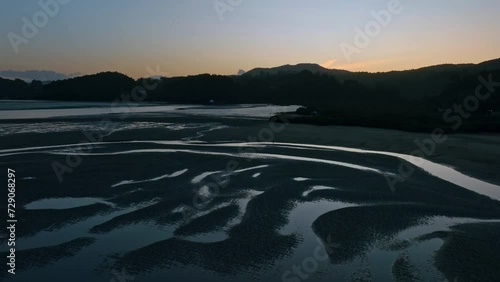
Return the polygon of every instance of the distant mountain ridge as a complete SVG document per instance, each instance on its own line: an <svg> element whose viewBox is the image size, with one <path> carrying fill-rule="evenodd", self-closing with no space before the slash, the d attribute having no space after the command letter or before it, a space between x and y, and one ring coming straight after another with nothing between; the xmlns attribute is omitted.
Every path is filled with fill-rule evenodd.
<svg viewBox="0 0 500 282"><path fill-rule="evenodd" d="M30 82L34 80L45 81L53 81L65 79L81 75L79 74L81 73L66 74L45 70L30 70L22 71L6 70L2 70L0 73L0 78L13 79L21 79L27 81L25 82Z"/></svg>
<svg viewBox="0 0 500 282"><path fill-rule="evenodd" d="M294 65L289 65L289 64L276 67L267 68L257 67L245 73L244 75L251 76L256 76L264 74L274 75L282 73L282 74L289 73L298 73L302 71L308 71L315 73L334 75L357 74L382 74L386 73L409 72L429 70L445 71L456 70L467 68L478 68L486 70L500 69L500 58L475 64L471 63L461 64L442 64L418 68L416 69L400 70L381 72L372 72L360 71L356 72L339 69L330 69L320 66L322 65L311 63L301 63Z"/></svg>
<svg viewBox="0 0 500 282"><path fill-rule="evenodd" d="M328 69L321 66L317 64L309 63L303 63L295 65L289 65L289 64L281 66L269 68L255 68L245 73L244 75L249 76L256 76L265 74L268 75L273 75L291 73L298 73L302 71L309 71L313 73L318 73L322 74L335 75L350 73L350 71L333 69Z"/></svg>
<svg viewBox="0 0 500 282"><path fill-rule="evenodd" d="M476 75L482 71L487 71L500 70L500 59L496 59L474 64L443 64L407 70L370 73L371 72L353 72L345 70L332 69L328 69L316 64L307 64L287 65L271 68L256 68L249 71L242 76L252 77L256 77L264 75L295 74L304 71L334 76L341 81L354 80L371 87L383 86L390 88L398 89L403 97L410 99L418 99L427 96L436 96L441 94L452 76L459 76Z"/></svg>

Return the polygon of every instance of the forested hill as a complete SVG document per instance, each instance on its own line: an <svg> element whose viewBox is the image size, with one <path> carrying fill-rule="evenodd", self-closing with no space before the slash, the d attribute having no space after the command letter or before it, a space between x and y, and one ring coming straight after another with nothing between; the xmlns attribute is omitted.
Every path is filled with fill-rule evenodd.
<svg viewBox="0 0 500 282"><path fill-rule="evenodd" d="M113 101L120 98L120 95L124 93L129 92L137 85L135 80L123 74L116 72L104 72L93 75L89 75L63 80L55 81L44 86L42 90L36 98L44 100L84 101Z"/></svg>
<svg viewBox="0 0 500 282"><path fill-rule="evenodd" d="M311 64L252 70L241 76L226 76L205 74L185 77L164 78L153 80L143 79L135 80L123 74L115 72L106 72L51 82L45 85L38 81L29 83L19 80L0 79L0 98L75 101L111 101L120 100L123 94L131 95L133 91L147 91L144 97L145 101L156 101L176 103L216 104L239 103L265 103L328 106L333 103L354 104L359 106L390 105L400 105L404 103L412 103L421 106L443 107L453 100L454 95L466 91L462 87L470 88L470 83L479 83L478 76L493 74L497 76L500 69L500 59L479 64L441 65L412 70L381 73L364 73L325 69L318 65ZM155 87L144 87L149 84Z"/></svg>
<svg viewBox="0 0 500 282"><path fill-rule="evenodd" d="M32 99L38 96L42 89L42 82L35 80L30 83L26 83L25 81L18 79L12 80L8 79L0 78L0 98L5 99Z"/></svg>
<svg viewBox="0 0 500 282"><path fill-rule="evenodd" d="M250 76L255 77L269 75L298 73L305 70L320 74L333 75L340 81L351 80L355 80L367 86L375 87L382 86L396 90L405 98L413 100L417 100L425 96L436 96L441 94L450 80L459 77L463 77L477 74L483 71L492 71L500 69L500 59L496 59L477 64L445 64L404 71L396 71L375 73L361 72L351 72L343 70L329 69L324 68L320 65L312 64L287 65L273 68L257 68L249 71L243 76Z"/></svg>

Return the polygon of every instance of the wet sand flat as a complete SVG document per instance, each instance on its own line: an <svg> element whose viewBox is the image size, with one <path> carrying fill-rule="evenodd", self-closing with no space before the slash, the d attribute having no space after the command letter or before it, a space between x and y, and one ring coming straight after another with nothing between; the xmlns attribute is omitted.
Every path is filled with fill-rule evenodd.
<svg viewBox="0 0 500 282"><path fill-rule="evenodd" d="M25 223L18 233L19 248L31 263L29 269L20 270L14 281L25 281L42 276L58 281L111 281L118 273L142 281L156 281L160 279L191 280L206 276L206 281L292 281L299 276L290 270L298 264L308 276L307 281L386 281L391 278L400 281L442 281L465 275L456 270L466 266L449 255L458 252L455 245L470 238L456 235L457 223L492 224L500 220L500 202L469 183L443 177L439 171L433 173L391 155L352 152L357 149L391 153L410 154L419 147L414 140L426 140L430 135L387 130L341 127L325 127L285 124L281 130L268 131L276 126L261 118L145 113L122 118L118 115L83 117L59 117L41 120L2 120L0 125L10 126L9 132L1 135L0 163L16 170L19 179L17 195L19 215ZM427 161L452 168L456 173L495 187L499 184L499 135L450 135L445 143L438 145ZM51 123L63 124L64 130L15 134L15 127L26 125L36 128ZM53 168L54 161L69 167L68 160L80 160L59 180ZM65 244L80 238L92 238L56 259ZM44 264L34 256L39 249L51 254L51 264ZM118 124L113 130L101 131L100 123L104 118ZM399 168L402 163L414 169L411 175L403 177ZM393 190L387 182L387 176L401 180ZM324 259L314 258L318 245L327 255ZM87 138L89 132L102 134L97 141ZM484 229L470 229L474 236ZM435 251L440 251L439 260L434 260ZM336 145L350 150L333 149ZM428 234L451 234L436 237ZM79 271L71 266L81 264Z"/></svg>

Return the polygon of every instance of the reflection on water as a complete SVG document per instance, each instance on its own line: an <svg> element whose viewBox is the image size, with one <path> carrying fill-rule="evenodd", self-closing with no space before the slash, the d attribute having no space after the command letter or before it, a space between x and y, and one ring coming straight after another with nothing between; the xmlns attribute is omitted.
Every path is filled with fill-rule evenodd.
<svg viewBox="0 0 500 282"><path fill-rule="evenodd" d="M107 205L114 206L114 204L103 199L95 198L73 198L70 197L66 198L60 198L44 199L29 203L23 208L30 210L56 209L70 209L72 208L86 206L98 203L106 204Z"/></svg>
<svg viewBox="0 0 500 282"><path fill-rule="evenodd" d="M490 197L497 200L500 200L500 186L489 183L463 174L450 167L432 162L422 158L410 155L389 152L368 150L353 148L334 146L315 145L307 144L283 143L268 143L266 144L292 146L316 149L337 150L347 152L370 154L376 154L390 156L399 158L412 164L435 176L454 184Z"/></svg>
<svg viewBox="0 0 500 282"><path fill-rule="evenodd" d="M296 177L292 180L299 182L302 182L310 180L309 178L300 177Z"/></svg>
<svg viewBox="0 0 500 282"><path fill-rule="evenodd" d="M306 191L302 194L303 197L307 197L311 192L316 191L337 190L336 189L338 188L335 188L327 186L319 185L314 185L316 186L312 186L311 189L310 189Z"/></svg>
<svg viewBox="0 0 500 282"><path fill-rule="evenodd" d="M188 171L188 169L184 169L182 170L176 171L176 172L159 176L154 178L143 180L136 181L132 180L125 180L115 184L110 187L118 187L124 185L138 184L140 183L153 182L161 180L167 178L173 178L182 175Z"/></svg>
<svg viewBox="0 0 500 282"><path fill-rule="evenodd" d="M148 113L156 113L179 115L198 115L213 116L267 118L278 112L291 112L296 110L300 106L283 106L263 105L259 104L255 105L208 106L201 107L196 105L162 105L142 104L132 104L132 106L119 106L108 103L92 103L64 102L60 103L54 102L45 106L38 101L26 104L15 101L0 101L0 120L19 119L36 119L58 117L90 116L94 115L117 114Z"/></svg>
<svg viewBox="0 0 500 282"><path fill-rule="evenodd" d="M459 186L490 197L493 199L500 200L500 186L489 183L469 176L461 173L450 167L432 162L427 160L409 155L389 152L365 150L345 147L303 144L285 143L237 143L215 144L206 144L172 141L140 141L138 142L129 142L136 144L147 144L147 143L168 145L173 144L177 145L207 147L249 147L262 146L269 147L282 146L302 148L308 148L312 150L328 150L350 152L354 153L382 155L395 157L409 162L434 176ZM398 176L381 170L355 164L330 160L289 155L257 153L249 154L236 154L207 151L202 151L178 149L143 149L137 150L103 153L80 153L80 155L109 156L113 155L126 154L153 153L171 153L180 152L198 154L226 156L263 159L273 159L292 160L323 163L379 173L392 177L398 177ZM5 150L0 150L1 156L17 154L23 154L14 152L19 152L52 148L50 149L62 148L76 145L64 145L58 146ZM297 181L305 181L304 177L296 177ZM123 144L128 142L119 142Z"/></svg>
<svg viewBox="0 0 500 282"><path fill-rule="evenodd" d="M114 122L112 128L103 123L95 122L30 122L26 123L15 123L3 124L0 128L0 136L16 134L45 133L64 132L78 131L83 132L102 131L104 136L108 136L116 132L129 130L158 128L173 131L177 131L193 129L200 129L195 136L183 138L186 140L192 140L204 136L204 133L219 129L228 128L227 126L222 126L217 123L193 123L179 124L156 122Z"/></svg>

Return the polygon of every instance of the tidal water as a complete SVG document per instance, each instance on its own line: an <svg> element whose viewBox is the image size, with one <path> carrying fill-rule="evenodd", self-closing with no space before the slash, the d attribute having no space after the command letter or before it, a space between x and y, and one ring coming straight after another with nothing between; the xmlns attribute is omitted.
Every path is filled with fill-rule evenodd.
<svg viewBox="0 0 500 282"><path fill-rule="evenodd" d="M413 267L408 276L416 275L423 281L445 281L445 275L433 263L434 255L443 247L444 239L435 237L424 240L420 237L437 232L449 232L456 224L498 222L483 203L494 206L500 198L500 187L446 165L404 154L350 147L298 142L294 139L269 142L250 142L238 132L246 123L238 124L238 119L256 119L258 129L272 113L293 110L296 106L245 105L233 106L150 105L127 108L136 119L121 121L115 131L107 133L101 142L76 142L63 136L98 128L98 121L81 119L66 121L62 118L118 114L106 104L44 102L12 102L0 101L0 141L7 142L17 137L36 140L43 135L45 143L0 148L0 163L14 167L18 175L19 227L17 235L18 274L8 281L208 281L391 281L396 263L403 260ZM387 183L387 177L402 177L397 167L401 160L410 164L417 170L393 192ZM164 121L137 121L137 115L164 114ZM70 167L62 180L57 178L54 162ZM212 116L208 122L191 121L190 116ZM0 251L7 252L6 241L2 238ZM467 204L467 212L456 209ZM182 123L169 117L184 118ZM298 266L303 274L294 271Z"/></svg>

